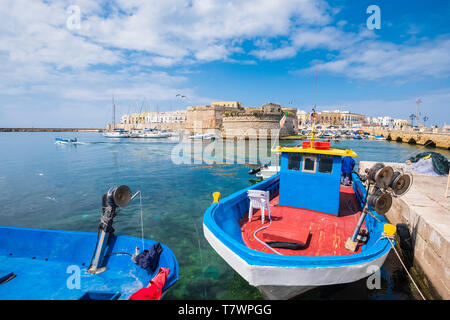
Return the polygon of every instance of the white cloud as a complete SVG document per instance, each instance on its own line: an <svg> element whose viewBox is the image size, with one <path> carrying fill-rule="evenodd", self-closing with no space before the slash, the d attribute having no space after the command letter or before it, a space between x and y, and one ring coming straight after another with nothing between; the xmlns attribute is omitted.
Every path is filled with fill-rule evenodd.
<svg viewBox="0 0 450 320"><path fill-rule="evenodd" d="M449 56L450 48L450 39L447 37L441 37L434 40L426 40L414 45L400 45L378 41L366 41L345 49L332 61L320 63L316 66L319 70L323 70L353 78L372 80L395 78L405 81L421 79L428 77L447 77L450 71L450 60Z"/></svg>
<svg viewBox="0 0 450 320"><path fill-rule="evenodd" d="M273 60L277 60L282 59L294 57L297 53L298 49L294 47L290 46L280 48L272 49L255 50L250 53L261 59Z"/></svg>
<svg viewBox="0 0 450 320"><path fill-rule="evenodd" d="M362 29L357 33L349 32L345 32L340 28L332 26L318 26L314 27L308 26L299 26L288 35L288 40L282 43L280 47L275 46L266 39L259 40L256 44L261 49L255 50L249 53L261 59L282 59L295 57L298 53L318 49L323 49L331 51L340 50L344 50L357 44L369 39L374 38L374 33L367 33Z"/></svg>

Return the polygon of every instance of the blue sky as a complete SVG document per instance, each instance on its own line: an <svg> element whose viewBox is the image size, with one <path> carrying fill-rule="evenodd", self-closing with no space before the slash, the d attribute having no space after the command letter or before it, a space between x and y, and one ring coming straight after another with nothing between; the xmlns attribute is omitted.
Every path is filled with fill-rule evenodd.
<svg viewBox="0 0 450 320"><path fill-rule="evenodd" d="M267 102L276 102L286 106L292 100L294 107L309 111L314 102L314 70L318 69L318 110L344 109L372 116L389 116L406 119L415 109L415 100L420 97L422 115L429 118L428 124L448 125L450 104L450 25L447 20L450 12L450 1L429 1L257 0L235 1L192 0L124 1L28 1L16 0L0 2L0 103L0 127L103 127L111 117L111 97L114 93L118 113L135 112L142 108L161 111L183 109L190 105L206 104L214 100L239 100L246 106L259 106ZM381 30L369 30L365 22L370 15L365 11L369 5L379 5L381 12ZM72 22L74 11L68 9L73 4L80 10L80 28L69 28L68 19ZM177 92L186 95L187 99L176 98Z"/></svg>

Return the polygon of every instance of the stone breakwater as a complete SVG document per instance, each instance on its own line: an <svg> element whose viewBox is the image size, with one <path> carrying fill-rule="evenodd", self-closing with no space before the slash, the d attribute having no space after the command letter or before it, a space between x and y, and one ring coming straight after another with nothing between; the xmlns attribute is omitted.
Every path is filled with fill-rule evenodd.
<svg viewBox="0 0 450 320"><path fill-rule="evenodd" d="M95 128L0 128L0 132L103 132L104 130L105 129Z"/></svg>

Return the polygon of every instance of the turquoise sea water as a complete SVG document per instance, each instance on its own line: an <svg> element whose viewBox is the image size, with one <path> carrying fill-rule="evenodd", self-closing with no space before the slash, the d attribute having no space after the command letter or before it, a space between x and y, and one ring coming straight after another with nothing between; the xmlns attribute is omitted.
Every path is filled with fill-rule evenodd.
<svg viewBox="0 0 450 320"><path fill-rule="evenodd" d="M112 186L126 184L135 192L141 189L145 237L164 243L174 251L180 264L180 281L166 294L165 299L252 299L261 298L260 293L232 270L212 249L203 236L202 221L203 213L212 201L212 192L219 191L223 197L251 185L248 164L175 164L171 157L176 141L163 140L157 141L138 139L108 139L97 133L0 133L0 225L96 232L101 213L101 196ZM316 289L302 296L301 299L413 299L417 297L410 289L410 285L395 256L390 255L382 271L382 288L378 290L368 290L365 279L355 283ZM357 161L364 160L402 162L425 148L391 142L363 140L341 140L335 147L354 149L359 155ZM139 197L116 217L114 225L117 234L125 234L141 237ZM71 138L78 137L79 145L54 145L55 137ZM434 149L444 155L450 158L450 151ZM290 141L286 144L299 143Z"/></svg>

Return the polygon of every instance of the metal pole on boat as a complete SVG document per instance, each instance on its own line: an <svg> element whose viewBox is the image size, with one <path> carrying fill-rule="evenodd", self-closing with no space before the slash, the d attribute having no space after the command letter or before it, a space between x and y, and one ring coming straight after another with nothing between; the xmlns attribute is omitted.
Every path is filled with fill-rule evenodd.
<svg viewBox="0 0 450 320"><path fill-rule="evenodd" d="M351 237L347 239L345 246L346 249L353 251L355 251L358 243L356 239L359 233L359 231L364 221L368 211L367 205L367 201L370 189L370 182L369 180L368 184L364 201L363 206L362 212L357 224Z"/></svg>
<svg viewBox="0 0 450 320"><path fill-rule="evenodd" d="M357 236L362 225L364 221L368 211L367 206L363 211L360 217L353 233L351 237L352 242L353 241L356 241Z"/></svg>
<svg viewBox="0 0 450 320"><path fill-rule="evenodd" d="M110 188L107 193L104 194L102 200L102 214L99 226L99 231L100 235L96 244L96 249L91 263L88 269L88 272L97 274L103 272L107 269L104 265L104 259L110 238L114 236L113 220L116 215L116 207L124 208L131 201L132 195L131 191L128 186L122 185L122 186Z"/></svg>

